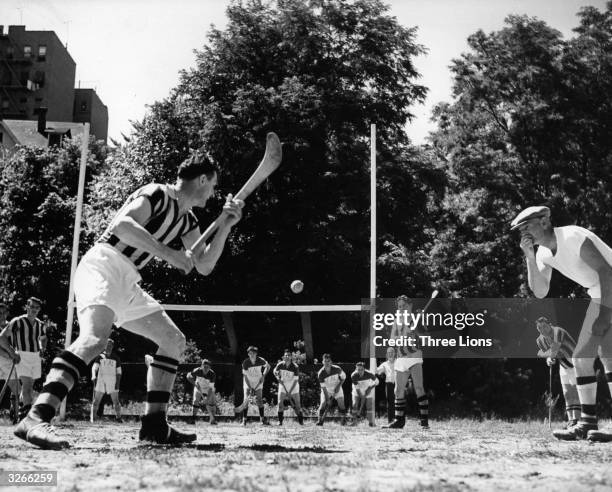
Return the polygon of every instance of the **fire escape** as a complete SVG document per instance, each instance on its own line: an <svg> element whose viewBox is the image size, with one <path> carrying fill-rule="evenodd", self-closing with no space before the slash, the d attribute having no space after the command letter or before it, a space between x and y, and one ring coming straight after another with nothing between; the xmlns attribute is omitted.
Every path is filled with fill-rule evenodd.
<svg viewBox="0 0 612 492"><path fill-rule="evenodd" d="M9 38L8 34L0 34L0 99L2 102L0 105L0 119L27 119L27 115L26 110L20 100L26 92L36 89L36 85L30 79L30 69L32 65L32 58L24 56L23 49L18 46ZM19 74L28 74L25 77ZM8 105L4 102L8 100Z"/></svg>

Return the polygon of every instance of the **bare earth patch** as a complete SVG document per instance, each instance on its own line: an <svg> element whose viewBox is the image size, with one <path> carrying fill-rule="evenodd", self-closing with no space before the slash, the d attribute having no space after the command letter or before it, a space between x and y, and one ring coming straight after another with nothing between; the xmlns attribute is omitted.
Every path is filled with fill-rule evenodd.
<svg viewBox="0 0 612 492"><path fill-rule="evenodd" d="M112 421L93 424L69 421L60 425L61 433L71 439L74 447L65 451L45 451L34 448L13 437L11 425L0 424L0 469L20 471L59 470L57 490L218 490L263 491L408 490L423 491L488 490L612 490L612 444L594 444L586 442L560 442L551 437L547 426L540 422L509 423L498 421L445 420L432 422L431 430L424 431L412 420L403 431L372 429L361 423L354 427L343 427L336 423L326 423L322 429L309 421L303 428L291 421L280 427L263 427L254 422L245 428L235 423L223 423L214 428L202 421L197 422L198 443L178 448L158 447L140 444L137 438L138 426L135 422L116 424ZM176 426L183 428L194 427L180 422Z"/></svg>

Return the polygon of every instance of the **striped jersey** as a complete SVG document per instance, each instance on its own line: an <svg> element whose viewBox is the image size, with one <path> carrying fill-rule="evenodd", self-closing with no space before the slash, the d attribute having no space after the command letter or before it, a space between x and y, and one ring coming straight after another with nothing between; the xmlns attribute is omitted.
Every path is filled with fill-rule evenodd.
<svg viewBox="0 0 612 492"><path fill-rule="evenodd" d="M552 326L553 334L552 339L540 334L536 341L538 347L542 352L546 353L551 350L553 342L560 345L559 350L555 353L550 353L548 356L558 359L561 365L566 368L572 368L574 367L571 361L574 350L575 350L576 342L568 332L560 327Z"/></svg>
<svg viewBox="0 0 612 492"><path fill-rule="evenodd" d="M257 384L260 380L263 373L268 364L266 360L258 356L257 355L255 362L251 362L250 358L245 359L242 364L243 373L247 378L251 384Z"/></svg>
<svg viewBox="0 0 612 492"><path fill-rule="evenodd" d="M206 392L210 389L214 389L215 387L216 375L214 371L210 369L206 374L201 367L199 367L191 371L191 374L195 381L196 388L199 388L202 392Z"/></svg>
<svg viewBox="0 0 612 492"><path fill-rule="evenodd" d="M297 379L299 382L299 368L294 362L290 362L287 366L284 361L280 361L277 365L274 370L274 374L280 382L282 382L287 390L290 391L292 386ZM282 385L279 384L279 389L284 391Z"/></svg>
<svg viewBox="0 0 612 492"><path fill-rule="evenodd" d="M114 247L130 260L138 269L142 269L153 257L151 253L124 243L115 235L111 231L116 219L129 204L140 197L145 197L150 201L151 215L142 225L155 239L175 250L180 250L184 247L181 241L182 236L199 227L198 221L192 211L179 215L179 206L173 190L169 185L157 184L153 183L140 188L130 195L123 206L97 242L106 243Z"/></svg>
<svg viewBox="0 0 612 492"><path fill-rule="evenodd" d="M92 371L92 376L95 378L115 380L116 375L121 373L121 361L118 355L114 352L109 356L104 352L95 359Z"/></svg>
<svg viewBox="0 0 612 492"><path fill-rule="evenodd" d="M343 382L346 378L346 375L342 369L338 366L332 364L328 372L324 366L319 370L317 378L321 386L325 386L329 391L333 391L339 383Z"/></svg>
<svg viewBox="0 0 612 492"><path fill-rule="evenodd" d="M23 315L12 319L9 324L9 331L11 335L11 342L14 348L19 351L37 353L41 349L39 339L41 336L45 335L44 331L43 322L37 318L31 323L26 314Z"/></svg>
<svg viewBox="0 0 612 492"><path fill-rule="evenodd" d="M356 390L359 389L363 394L369 387L378 385L378 380L374 374L368 370L364 370L364 373L360 376L358 371L354 371L351 375L351 380L353 387L353 393L357 394Z"/></svg>

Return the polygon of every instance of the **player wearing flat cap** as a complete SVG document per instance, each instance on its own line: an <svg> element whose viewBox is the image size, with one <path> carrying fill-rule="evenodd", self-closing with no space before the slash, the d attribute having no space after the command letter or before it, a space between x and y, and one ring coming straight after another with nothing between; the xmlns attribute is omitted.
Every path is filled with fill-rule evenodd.
<svg viewBox="0 0 612 492"><path fill-rule="evenodd" d="M612 249L595 234L588 230L578 226L553 227L550 218L550 209L544 206L528 207L519 213L511 223L511 228L520 230L521 237L520 245L526 258L529 287L537 298L544 298L548 293L553 268L587 289L591 299L573 355L572 362L575 368L578 394L581 407L581 417L576 425L567 429L554 430L553 436L565 440L588 439L594 441L612 441L612 432L598 430L596 410L596 379L593 363L598 354L604 367L608 384L612 390L612 295Z"/></svg>

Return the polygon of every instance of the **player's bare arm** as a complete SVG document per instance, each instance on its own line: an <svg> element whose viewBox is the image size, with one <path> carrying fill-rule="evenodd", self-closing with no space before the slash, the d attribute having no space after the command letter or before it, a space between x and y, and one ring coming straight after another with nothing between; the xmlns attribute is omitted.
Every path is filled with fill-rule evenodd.
<svg viewBox="0 0 612 492"><path fill-rule="evenodd" d="M5 355L15 362L15 363L19 363L20 357L17 351L10 345L9 340L9 327L7 327L0 332L0 355Z"/></svg>
<svg viewBox="0 0 612 492"><path fill-rule="evenodd" d="M538 298L543 298L548 294L552 272L552 267L546 266L541 270L536 261L533 237L522 228L521 229L521 237L520 246L525 256L527 265L528 277L528 284L534 295Z"/></svg>
<svg viewBox="0 0 612 492"><path fill-rule="evenodd" d="M601 296L600 313L593 325L592 331L594 335L604 335L610 327L612 319L612 268L605 259L590 239L586 238L583 243L580 249L580 258L598 273L601 290Z"/></svg>
<svg viewBox="0 0 612 492"><path fill-rule="evenodd" d="M211 242L191 250L192 246L200 239L200 234L198 230L191 231L183 237L183 243L186 249L191 251L191 257L198 273L206 276L212 272L218 261L223 251L226 241L233 226L237 224L242 216L242 209L245 203L241 200L235 200L230 193L226 199L223 209L216 221L219 225L216 233Z"/></svg>
<svg viewBox="0 0 612 492"><path fill-rule="evenodd" d="M123 208L114 219L110 227L110 231L124 243L136 248L146 251L160 258L175 267L187 273L189 273L193 267L193 262L189 255L183 250L175 250L160 242L146 230L144 226L151 216L151 206L149 200L145 197L140 197L135 200Z"/></svg>

